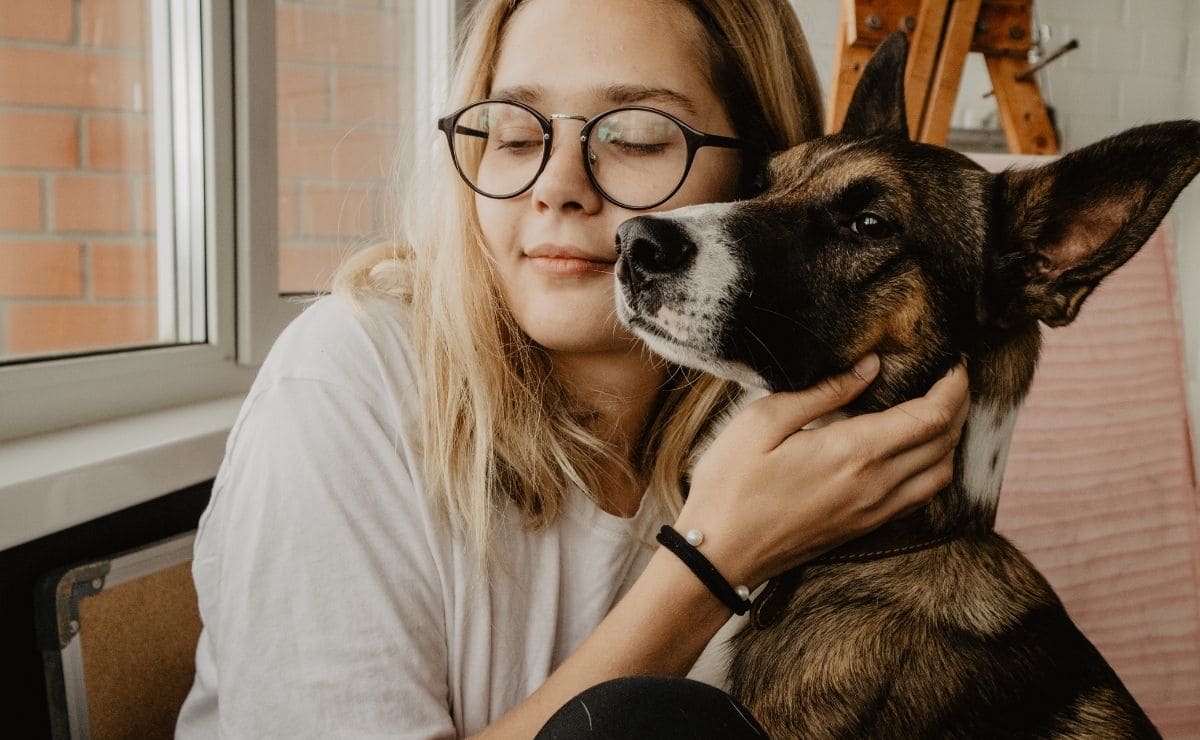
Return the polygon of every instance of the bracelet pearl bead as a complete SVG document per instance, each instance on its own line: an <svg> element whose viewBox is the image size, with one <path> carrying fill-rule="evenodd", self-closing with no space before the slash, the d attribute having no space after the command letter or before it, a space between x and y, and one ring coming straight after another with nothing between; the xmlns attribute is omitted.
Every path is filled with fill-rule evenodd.
<svg viewBox="0 0 1200 740"><path fill-rule="evenodd" d="M697 547L704 541L704 534L698 529L691 529L685 535L685 539L690 546ZM739 585L733 588L738 597L743 600L748 600L750 593L748 587L744 585Z"/></svg>

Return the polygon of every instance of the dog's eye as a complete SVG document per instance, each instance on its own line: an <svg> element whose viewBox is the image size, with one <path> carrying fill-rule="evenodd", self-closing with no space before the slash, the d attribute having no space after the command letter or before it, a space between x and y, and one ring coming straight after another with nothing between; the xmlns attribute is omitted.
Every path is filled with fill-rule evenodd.
<svg viewBox="0 0 1200 740"><path fill-rule="evenodd" d="M896 230L893 224L877 214L870 212L864 212L857 215L850 223L849 227L852 232L862 237L872 239L882 239L894 235Z"/></svg>

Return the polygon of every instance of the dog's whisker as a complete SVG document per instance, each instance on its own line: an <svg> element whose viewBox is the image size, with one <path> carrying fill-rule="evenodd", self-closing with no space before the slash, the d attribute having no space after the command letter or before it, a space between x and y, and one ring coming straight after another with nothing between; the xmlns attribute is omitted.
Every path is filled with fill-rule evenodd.
<svg viewBox="0 0 1200 740"><path fill-rule="evenodd" d="M761 345L771 359L777 368L778 367L782 375L786 377L787 373L786 368L778 359L771 350L767 343L758 336L757 334L747 327L746 331L748 335Z"/></svg>
<svg viewBox="0 0 1200 740"><path fill-rule="evenodd" d="M835 348L826 340L806 325L798 321L794 318L780 312L753 303L749 303L747 307L782 318L791 323L805 332L813 339L820 343L826 349L833 353Z"/></svg>

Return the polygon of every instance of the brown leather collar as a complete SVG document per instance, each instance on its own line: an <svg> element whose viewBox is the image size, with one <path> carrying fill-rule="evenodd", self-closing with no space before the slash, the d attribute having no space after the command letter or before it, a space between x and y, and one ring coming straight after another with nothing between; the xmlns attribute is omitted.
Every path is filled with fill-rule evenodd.
<svg viewBox="0 0 1200 740"><path fill-rule="evenodd" d="M875 561L917 552L940 546L963 536L964 531L960 529L947 534L918 541L910 544L874 551L857 551L840 548L825 554L770 579L751 607L750 624L756 629L768 628L775 623L790 601L792 595L803 579L804 571L810 566ZM853 547L853 542L846 547Z"/></svg>

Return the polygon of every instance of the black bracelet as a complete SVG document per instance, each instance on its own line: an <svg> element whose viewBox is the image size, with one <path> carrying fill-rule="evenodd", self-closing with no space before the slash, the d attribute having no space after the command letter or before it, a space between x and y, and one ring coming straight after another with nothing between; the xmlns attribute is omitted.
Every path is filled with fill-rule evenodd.
<svg viewBox="0 0 1200 740"><path fill-rule="evenodd" d="M744 586L740 587L741 593L730 584L707 558L682 535L669 525L663 525L656 538L659 543L679 557L695 574L699 579L716 597L736 614L741 615L746 613L752 605L748 598L748 592ZM698 531L692 530L696 537L702 539Z"/></svg>

